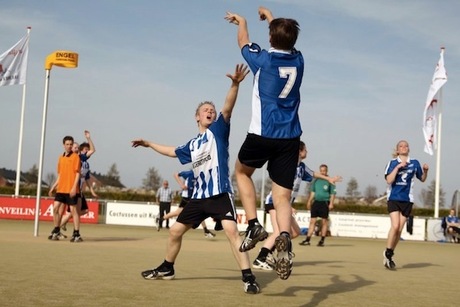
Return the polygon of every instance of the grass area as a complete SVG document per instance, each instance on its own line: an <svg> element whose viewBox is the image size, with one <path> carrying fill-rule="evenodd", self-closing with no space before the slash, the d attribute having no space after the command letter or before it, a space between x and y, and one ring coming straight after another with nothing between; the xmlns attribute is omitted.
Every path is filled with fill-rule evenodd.
<svg viewBox="0 0 460 307"><path fill-rule="evenodd" d="M34 221L0 220L0 306L224 306L434 306L454 306L456 296L449 284L454 284L460 269L460 262L456 261L460 251L460 244L402 241L395 252L396 271L387 271L382 264L382 253L386 242L376 239L358 239L339 237L327 238L325 248L315 246L317 238L312 239L313 246L299 246L300 238L294 240L294 271L287 281L279 280L274 272L254 271L263 291L257 295L248 295L243 292L240 272L232 255L227 240L220 231L215 239L205 239L201 230L191 230L185 236L181 252L175 264L176 279L171 281L146 281L139 275L142 270L159 265L164 258L167 235L166 231L157 232L153 228L83 224L81 233L85 241L81 243L71 243L67 241L48 241L47 236L52 227L51 223L40 222L39 237L34 237ZM256 255L257 249L250 252L252 260Z"/></svg>

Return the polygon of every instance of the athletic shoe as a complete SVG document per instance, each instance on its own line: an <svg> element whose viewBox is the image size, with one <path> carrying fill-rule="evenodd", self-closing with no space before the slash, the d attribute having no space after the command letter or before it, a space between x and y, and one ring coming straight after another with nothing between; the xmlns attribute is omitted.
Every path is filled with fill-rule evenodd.
<svg viewBox="0 0 460 307"><path fill-rule="evenodd" d="M383 253L384 260L383 258L383 263L386 268L390 270L394 270L396 268L396 264L395 263L392 259L392 256L394 255L388 256L385 250Z"/></svg>
<svg viewBox="0 0 460 307"><path fill-rule="evenodd" d="M274 269L273 268L266 260L264 261L259 259L255 259L252 266L254 269L258 269L270 271Z"/></svg>
<svg viewBox="0 0 460 307"><path fill-rule="evenodd" d="M48 237L49 240L55 240L55 241L59 240L59 233L51 233Z"/></svg>
<svg viewBox="0 0 460 307"><path fill-rule="evenodd" d="M248 227L244 233L245 237L239 249L240 252L244 252L254 248L257 243L264 240L268 237L268 233L265 230L260 224L255 224L251 229L248 225Z"/></svg>
<svg viewBox="0 0 460 307"><path fill-rule="evenodd" d="M317 246L322 247L324 247L324 241L322 240L320 240L317 245Z"/></svg>
<svg viewBox="0 0 460 307"><path fill-rule="evenodd" d="M59 240L62 240L67 238L68 237L60 232L57 234Z"/></svg>
<svg viewBox="0 0 460 307"><path fill-rule="evenodd" d="M67 230L66 225L67 224L63 224L61 227L62 230L65 231Z"/></svg>
<svg viewBox="0 0 460 307"><path fill-rule="evenodd" d="M214 238L216 235L213 233L209 231L207 232L203 235L207 238Z"/></svg>
<svg viewBox="0 0 460 307"><path fill-rule="evenodd" d="M70 242L76 243L79 242L83 242L83 240L79 234L77 235L73 235L71 239L70 238Z"/></svg>
<svg viewBox="0 0 460 307"><path fill-rule="evenodd" d="M141 274L144 279L153 280L159 279L170 280L174 279L175 276L173 268L169 269L167 269L163 267L158 267L158 268L141 272Z"/></svg>
<svg viewBox="0 0 460 307"><path fill-rule="evenodd" d="M300 244L298 245L307 246L311 245L309 241L305 240L304 240L298 243Z"/></svg>
<svg viewBox="0 0 460 307"><path fill-rule="evenodd" d="M265 262L273 268L275 267L275 264L276 262L273 256L272 252L270 252L267 256L265 260Z"/></svg>
<svg viewBox="0 0 460 307"><path fill-rule="evenodd" d="M244 289L245 293L252 294L256 294L260 292L260 288L258 283L255 280L255 276L251 274L250 276L245 276L243 281L244 285Z"/></svg>
<svg viewBox="0 0 460 307"><path fill-rule="evenodd" d="M285 235L279 235L275 241L275 246L276 254L274 255L275 261L275 269L280 279L284 280L288 279L292 271L293 262L292 259L295 256L292 252L292 245L291 241L289 237Z"/></svg>

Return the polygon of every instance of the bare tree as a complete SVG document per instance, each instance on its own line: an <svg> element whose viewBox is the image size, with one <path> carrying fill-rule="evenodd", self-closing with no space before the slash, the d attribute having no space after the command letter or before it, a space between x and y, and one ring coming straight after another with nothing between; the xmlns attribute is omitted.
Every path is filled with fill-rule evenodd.
<svg viewBox="0 0 460 307"><path fill-rule="evenodd" d="M48 173L45 180L47 184L51 187L56 180L57 178L55 173Z"/></svg>
<svg viewBox="0 0 460 307"><path fill-rule="evenodd" d="M117 181L120 181L120 178L116 163L113 163L109 169L109 170L106 175L109 178L113 179Z"/></svg>
<svg viewBox="0 0 460 307"><path fill-rule="evenodd" d="M38 176L38 171L39 171L36 164L32 164L34 165L27 171L27 173L32 175L34 176Z"/></svg>
<svg viewBox="0 0 460 307"><path fill-rule="evenodd" d="M366 187L364 193L364 197L367 203L372 203L378 197L377 194L377 188L375 187L376 186L370 185Z"/></svg>
<svg viewBox="0 0 460 307"><path fill-rule="evenodd" d="M422 189L421 193L420 194L420 198L424 207L430 208L434 208L435 200L435 191L436 181L432 180L427 188L428 189ZM445 193L440 185L439 202L439 207L444 207L445 205Z"/></svg>
<svg viewBox="0 0 460 307"><path fill-rule="evenodd" d="M161 178L156 168L152 167L147 170L146 177L145 177L142 182L143 184L143 188L147 190L152 190L156 191L160 186Z"/></svg>
<svg viewBox="0 0 460 307"><path fill-rule="evenodd" d="M347 184L346 195L346 196L351 199L355 199L359 197L360 195L360 193L358 189L359 188L357 180L353 177L352 176Z"/></svg>

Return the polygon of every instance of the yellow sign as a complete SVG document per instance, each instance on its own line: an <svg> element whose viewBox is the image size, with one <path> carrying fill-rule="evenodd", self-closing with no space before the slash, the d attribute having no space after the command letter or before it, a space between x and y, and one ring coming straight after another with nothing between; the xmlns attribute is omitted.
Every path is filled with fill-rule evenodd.
<svg viewBox="0 0 460 307"><path fill-rule="evenodd" d="M50 70L53 65L66 68L76 68L78 65L78 53L72 52L73 51L58 50L48 55L45 62L45 68L46 70Z"/></svg>

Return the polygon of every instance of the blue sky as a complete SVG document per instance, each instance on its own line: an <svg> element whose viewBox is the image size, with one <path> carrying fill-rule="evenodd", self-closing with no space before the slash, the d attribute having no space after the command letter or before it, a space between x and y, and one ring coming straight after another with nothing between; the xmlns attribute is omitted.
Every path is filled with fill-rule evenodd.
<svg viewBox="0 0 460 307"><path fill-rule="evenodd" d="M199 0L193 1L82 1L5 1L0 12L0 53L14 45L26 32L26 27L31 26L22 165L24 171L39 163L45 77L44 62L47 55L57 50L69 50L79 53L79 67L75 69L52 68L50 80L45 146L44 175L54 171L64 135L73 135L78 142L84 142L83 130L91 131L98 152L91 158L91 169L104 173L116 162L123 183L128 187L140 187L148 169L154 167L178 189L171 174L186 168L175 159L167 158L146 149L130 148L130 140L140 137L168 145L181 145L197 133L193 112L200 101L211 100L220 108L230 84L225 74L233 71L235 65L243 61L236 42L236 27L223 20L227 10L247 17L251 41L268 48L268 25L258 20L257 9L260 4L271 9L275 17L289 17L298 20L302 29L297 46L306 59L300 114L305 142L309 151L306 164L316 171L321 163L328 163L331 175L341 174L345 179L338 187L338 194L343 196L350 177L356 178L362 193L368 185L376 186L380 194L387 188L382 174L397 141L405 138L411 146L411 156L431 166L427 183L416 183L415 198L435 178L436 158L423 152L422 120L424 104L441 46L446 46L445 61L449 79L443 90L443 108L441 184L449 204L455 190L460 188L457 175L460 170L458 163L460 120L458 73L460 68L459 3L453 0L443 1L410 0L406 1L306 1L302 0L252 1ZM22 92L22 86L0 87L0 141L2 145L0 167L16 169ZM248 127L250 114L251 78L244 80L233 116L230 142L231 168Z"/></svg>

